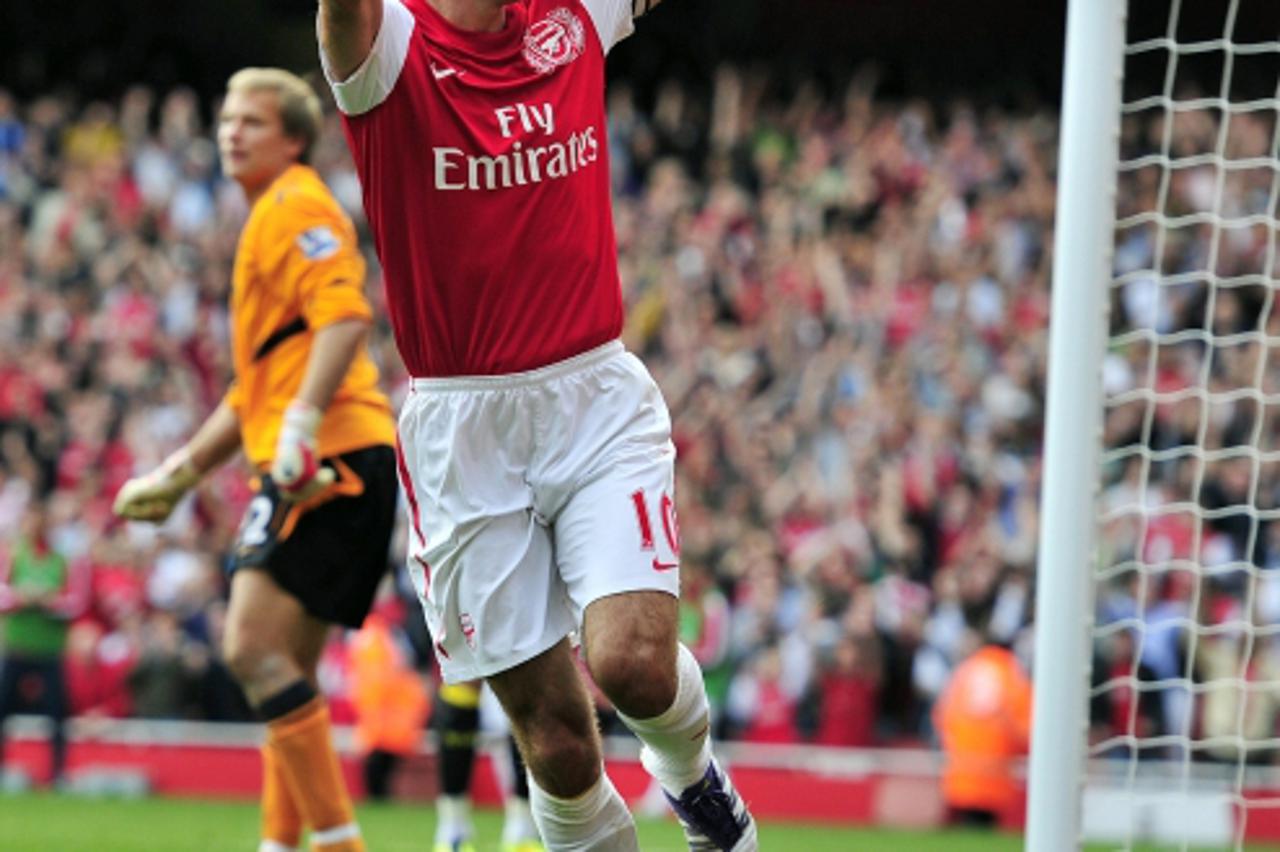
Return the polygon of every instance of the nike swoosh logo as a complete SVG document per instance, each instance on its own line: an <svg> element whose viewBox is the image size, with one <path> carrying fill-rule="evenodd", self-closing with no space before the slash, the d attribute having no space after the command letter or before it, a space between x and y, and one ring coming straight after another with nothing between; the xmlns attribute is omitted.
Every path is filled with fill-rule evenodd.
<svg viewBox="0 0 1280 852"><path fill-rule="evenodd" d="M655 556L653 559L652 566L654 570L659 572L668 571L677 568L679 563L677 562L662 562Z"/></svg>
<svg viewBox="0 0 1280 852"><path fill-rule="evenodd" d="M450 67L438 67L432 63L431 70L433 75L436 80L440 80L455 75L461 76L462 72Z"/></svg>

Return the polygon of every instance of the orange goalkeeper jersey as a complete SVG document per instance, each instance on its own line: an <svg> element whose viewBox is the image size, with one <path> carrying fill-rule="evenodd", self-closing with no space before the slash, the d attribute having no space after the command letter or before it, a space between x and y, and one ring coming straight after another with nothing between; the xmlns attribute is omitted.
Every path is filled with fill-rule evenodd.
<svg viewBox="0 0 1280 852"><path fill-rule="evenodd" d="M255 202L240 238L235 263L231 300L233 365L236 378L225 399L238 416L245 453L255 466L266 467L272 460L284 411L300 388L317 329L348 318L371 319L372 312L363 290L365 267L358 250L354 227L313 169L295 164L278 177ZM325 412L317 437L320 456L326 457L366 447L394 443L394 427L389 402L378 386L378 370L362 346Z"/></svg>

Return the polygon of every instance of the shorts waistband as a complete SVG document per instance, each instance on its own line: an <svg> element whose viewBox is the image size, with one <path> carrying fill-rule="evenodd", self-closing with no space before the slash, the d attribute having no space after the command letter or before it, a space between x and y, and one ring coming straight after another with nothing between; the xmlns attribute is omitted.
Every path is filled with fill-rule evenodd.
<svg viewBox="0 0 1280 852"><path fill-rule="evenodd" d="M412 392L438 392L447 391L512 389L536 384L567 375L597 364L624 352L625 348L621 341L616 339L572 357L532 370L507 374L492 375L436 377L414 377L410 379L410 387Z"/></svg>

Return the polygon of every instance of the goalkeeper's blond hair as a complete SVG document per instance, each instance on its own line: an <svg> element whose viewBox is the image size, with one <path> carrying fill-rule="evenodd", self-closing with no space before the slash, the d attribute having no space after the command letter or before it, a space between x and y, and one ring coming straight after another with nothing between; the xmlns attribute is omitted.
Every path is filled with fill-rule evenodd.
<svg viewBox="0 0 1280 852"><path fill-rule="evenodd" d="M308 163L321 128L323 118L320 100L311 86L300 77L284 69L251 67L242 69L231 76L227 83L227 92L269 91L277 94L280 116L285 134L290 138L303 142L303 147L298 161Z"/></svg>

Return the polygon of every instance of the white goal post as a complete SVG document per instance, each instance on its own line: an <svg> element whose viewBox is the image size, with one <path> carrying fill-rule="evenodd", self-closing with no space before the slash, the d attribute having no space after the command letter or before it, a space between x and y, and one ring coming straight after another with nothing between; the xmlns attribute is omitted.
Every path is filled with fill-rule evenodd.
<svg viewBox="0 0 1280 852"><path fill-rule="evenodd" d="M1029 783L1027 842L1028 852L1054 852L1076 848L1079 835L1081 778L1085 762L1087 694L1090 658L1091 572L1086 568L1094 563L1095 500L1102 414L1101 373L1112 250L1125 13L1125 0L1070 0L1068 14L1056 214L1043 480L1036 602L1033 722Z"/></svg>
<svg viewBox="0 0 1280 852"><path fill-rule="evenodd" d="M1269 826L1280 826L1276 764L1280 749L1280 311L1276 263L1280 234L1280 0L1069 0L1059 166L1036 609L1034 701L1026 848L1032 852L1072 851L1091 839L1122 850L1153 842L1180 848L1244 848L1251 818L1270 808Z"/></svg>

